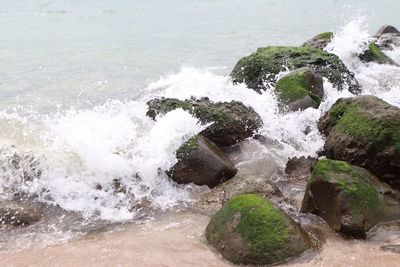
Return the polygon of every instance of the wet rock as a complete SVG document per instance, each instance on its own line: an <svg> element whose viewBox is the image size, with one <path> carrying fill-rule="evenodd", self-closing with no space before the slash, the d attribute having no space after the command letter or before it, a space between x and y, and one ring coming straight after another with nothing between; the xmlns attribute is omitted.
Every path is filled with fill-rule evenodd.
<svg viewBox="0 0 400 267"><path fill-rule="evenodd" d="M303 47L307 46L310 47L321 49L323 49L329 44L332 39L334 35L333 32L326 32L322 33L313 37L313 38L302 44Z"/></svg>
<svg viewBox="0 0 400 267"><path fill-rule="evenodd" d="M400 33L394 26L388 25L383 25L378 31L375 35L374 37L377 38L376 44L380 49L385 50L393 50L395 46L396 47L400 47Z"/></svg>
<svg viewBox="0 0 400 267"><path fill-rule="evenodd" d="M278 80L276 84L275 90L281 103L288 106L290 110L296 111L299 110L303 110L310 107L317 108L319 105L324 95L323 82L322 77L310 68L300 68L286 75Z"/></svg>
<svg viewBox="0 0 400 267"><path fill-rule="evenodd" d="M378 38L384 34L393 33L399 33L399 32L394 26L388 25L383 25L374 36Z"/></svg>
<svg viewBox="0 0 400 267"><path fill-rule="evenodd" d="M152 100L147 103L149 107L147 114L150 117L154 119L159 114L164 114L175 109L181 108L191 113L204 124L213 123L199 134L206 137L219 146L222 147L233 145L254 135L258 129L262 126L262 121L259 115L250 107L245 106L240 102L235 101L227 102L212 102L207 98L193 99L182 101L170 98L164 98Z"/></svg>
<svg viewBox="0 0 400 267"><path fill-rule="evenodd" d="M239 175L234 178L220 185L222 189L225 193L225 200L229 200L235 196L243 194L257 194L261 195L268 196L268 198L279 197L283 197L282 193L276 185L269 181L266 177L246 176L239 176Z"/></svg>
<svg viewBox="0 0 400 267"><path fill-rule="evenodd" d="M297 256L309 248L309 244L305 232L286 215L274 206L267 199L252 194L236 196L226 203L212 218L206 229L206 237L209 243L220 252L223 257L233 263L238 264L249 264L258 265L279 263L293 257Z"/></svg>
<svg viewBox="0 0 400 267"><path fill-rule="evenodd" d="M377 39L376 44L381 50L392 50L397 47L400 47L400 33L385 33L387 34L383 34Z"/></svg>
<svg viewBox="0 0 400 267"><path fill-rule="evenodd" d="M399 241L400 239L400 221L391 221L393 222L388 222L379 224L370 229L367 234L367 240L375 242L392 242Z"/></svg>
<svg viewBox="0 0 400 267"><path fill-rule="evenodd" d="M368 49L362 54L359 57L362 61L367 62L373 62L381 64L387 64L396 66L400 66L398 64L384 53L381 50L375 43L371 43L370 45L369 43Z"/></svg>
<svg viewBox="0 0 400 267"><path fill-rule="evenodd" d="M323 117L319 120L318 127L321 132L327 136L326 142L324 147L327 158L346 161L350 163L367 169L383 181L400 190L400 109L374 96L359 96L361 97L339 99Z"/></svg>
<svg viewBox="0 0 400 267"><path fill-rule="evenodd" d="M343 161L337 161L324 159L317 162L314 167L312 175L308 182L302 206L301 211L315 214L323 218L332 229L347 235L357 238L365 238L367 231L377 224L394 220L400 216L400 193L380 181L365 169L351 165Z"/></svg>
<svg viewBox="0 0 400 267"><path fill-rule="evenodd" d="M303 156L299 158L297 158L297 157L289 159L289 160L286 165L285 172L289 177L290 180L307 180L311 176L312 168L318 160L309 156L307 158Z"/></svg>
<svg viewBox="0 0 400 267"><path fill-rule="evenodd" d="M41 220L42 216L43 216L41 210L36 207L31 206L26 203L10 203L4 204L4 203L0 205L0 227L17 227L28 226L32 224L36 223Z"/></svg>
<svg viewBox="0 0 400 267"><path fill-rule="evenodd" d="M234 83L244 83L250 88L258 92L260 92L268 88L270 83L274 84L279 73L288 69L293 70L304 67L309 67L322 77L326 78L340 90L348 88L350 92L357 94L360 92L360 86L355 78L353 73L349 71L341 60L336 56L320 49L309 47L299 47L269 46L271 47L260 48L254 53L241 59L234 68L231 74Z"/></svg>
<svg viewBox="0 0 400 267"><path fill-rule="evenodd" d="M168 175L175 181L178 183L183 184L193 183L197 185L206 185L210 187L213 187L235 176L237 170L231 160L213 143L208 139L202 136L197 135L181 146L177 152L178 162L168 171Z"/></svg>

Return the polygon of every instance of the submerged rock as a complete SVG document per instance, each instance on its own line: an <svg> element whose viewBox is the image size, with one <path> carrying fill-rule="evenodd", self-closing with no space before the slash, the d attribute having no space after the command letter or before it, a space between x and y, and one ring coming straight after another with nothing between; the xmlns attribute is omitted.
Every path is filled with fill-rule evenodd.
<svg viewBox="0 0 400 267"><path fill-rule="evenodd" d="M200 120L204 124L213 123L199 134L206 137L219 146L222 147L233 145L254 135L258 129L262 126L262 121L259 115L250 107L246 106L240 102L236 101L226 102L211 102L208 98L192 99L183 101L176 99L166 98L152 100L147 103L149 107L147 114L150 117L154 119L159 114L164 114L176 109L181 108L187 111Z"/></svg>
<svg viewBox="0 0 400 267"><path fill-rule="evenodd" d="M321 132L327 136L326 142L324 147L327 158L346 161L350 163L367 169L382 180L400 190L400 109L374 96L361 96L359 97L339 99L323 117L319 120L318 127Z"/></svg>
<svg viewBox="0 0 400 267"><path fill-rule="evenodd" d="M299 110L303 110L310 107L317 108L321 102L321 100L324 96L323 81L322 77L315 72L310 68L301 68L293 71L281 78L277 81L275 89L279 99L282 103L288 106L290 110L296 111Z"/></svg>
<svg viewBox="0 0 400 267"><path fill-rule="evenodd" d="M206 229L206 237L209 243L220 252L223 257L233 263L238 264L251 264L255 265L270 264L276 264L298 255L307 250L309 246L305 232L281 211L275 207L267 199L251 194L235 196L223 206L212 218Z"/></svg>
<svg viewBox="0 0 400 267"><path fill-rule="evenodd" d="M42 216L43 216L41 210L37 208L30 206L25 203L9 203L4 205L0 205L0 227L18 227L27 226L35 223L41 220Z"/></svg>
<svg viewBox="0 0 400 267"><path fill-rule="evenodd" d="M323 218L333 230L358 238L365 238L367 231L377 224L393 220L400 217L400 193L389 186L381 182L374 176L366 170L357 166L353 166L343 161L337 161L324 159L317 162L314 167L312 175L308 182L301 210L305 212L313 213Z"/></svg>
<svg viewBox="0 0 400 267"><path fill-rule="evenodd" d="M392 244L394 245L387 245L381 246L381 249L384 251L395 253L400 253L400 247L399 243L398 245Z"/></svg>
<svg viewBox="0 0 400 267"><path fill-rule="evenodd" d="M206 185L210 187L213 187L235 176L237 170L231 160L213 143L208 139L199 135L197 135L181 146L177 152L178 162L168 171L168 175L176 182L182 184L193 183L197 185Z"/></svg>
<svg viewBox="0 0 400 267"><path fill-rule="evenodd" d="M351 92L356 94L360 92L360 86L355 78L353 73L349 71L342 61L336 56L320 49L309 47L297 47L275 46L260 48L254 53L241 59L234 68L231 74L234 83L244 83L250 88L258 92L265 90L268 86L268 83L275 83L277 78L277 74L288 69L293 70L304 67L308 67L312 69L321 76L326 78L340 90L347 88Z"/></svg>
<svg viewBox="0 0 400 267"><path fill-rule="evenodd" d="M330 42L332 39L334 35L333 32L325 32L315 36L311 39L301 45L304 47L306 46L320 49L324 49Z"/></svg>
<svg viewBox="0 0 400 267"><path fill-rule="evenodd" d="M370 45L369 43L368 49L362 54L359 57L362 61L367 62L375 62L381 64L388 64L392 65L399 66L398 64L384 53L381 50L375 43L371 43Z"/></svg>
<svg viewBox="0 0 400 267"><path fill-rule="evenodd" d="M369 241L378 242L386 242L384 243L392 242L396 242L400 240L400 221L398 220L396 221L388 222L379 224L370 229L367 234L367 238Z"/></svg>

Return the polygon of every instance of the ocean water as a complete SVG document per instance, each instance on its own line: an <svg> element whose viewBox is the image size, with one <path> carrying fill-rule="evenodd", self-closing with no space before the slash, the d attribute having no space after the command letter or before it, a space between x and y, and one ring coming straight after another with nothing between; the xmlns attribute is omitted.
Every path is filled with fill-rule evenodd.
<svg viewBox="0 0 400 267"><path fill-rule="evenodd" d="M185 141L203 129L198 120L182 110L176 110L154 121L146 117L146 102L155 97L173 97L181 99L206 96L215 101L238 100L251 107L262 117L265 126L259 132L270 141L265 144L250 140L242 143L240 153L231 156L242 173L274 177L283 169L289 157L307 155L315 156L325 143L316 126L319 117L340 97L352 96L348 91L338 92L328 81L324 83L326 96L320 108L284 114L279 113L275 95L271 90L260 95L242 85L233 86L228 74L237 60L262 46L273 45L299 45L316 34L325 31L335 31L335 38L326 50L338 55L354 73L363 87L362 94L376 95L396 106L400 106L400 68L372 63L365 64L356 59L355 54L366 49L366 42L382 24L391 24L400 27L398 16L399 1L346 1L288 0L284 1L266 0L233 1L217 0L134 0L95 0L18 1L0 0L0 199L11 199L16 193L70 211L77 212L87 219L117 222L134 219L145 202L153 209L164 210L194 201L193 192L199 189L195 186L179 186L168 180L163 171L167 170L176 162L175 151ZM400 49L388 52L392 58L400 63ZM122 191L115 187L116 181L127 190ZM40 170L40 179L26 179L36 176Z"/></svg>

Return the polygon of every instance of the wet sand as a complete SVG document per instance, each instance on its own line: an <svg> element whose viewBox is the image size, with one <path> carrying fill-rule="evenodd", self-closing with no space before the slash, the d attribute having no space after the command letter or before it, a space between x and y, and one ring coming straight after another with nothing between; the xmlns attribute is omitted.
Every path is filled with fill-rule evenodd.
<svg viewBox="0 0 400 267"><path fill-rule="evenodd" d="M110 232L91 234L81 239L67 243L50 247L35 248L20 250L0 251L0 266L212 266L231 266L205 244L204 230L209 220L208 216L186 211L184 212L171 212L155 220L138 225L126 225ZM374 266L385 267L400 266L400 254L381 251L378 244L374 244L361 241L345 241L336 237L331 237L325 245L322 251L309 258L292 262L281 266L332 266L363 267Z"/></svg>

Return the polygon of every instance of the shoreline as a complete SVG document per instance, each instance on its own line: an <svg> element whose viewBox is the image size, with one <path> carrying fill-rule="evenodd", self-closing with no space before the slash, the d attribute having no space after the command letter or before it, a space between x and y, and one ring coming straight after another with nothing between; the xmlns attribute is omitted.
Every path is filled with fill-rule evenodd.
<svg viewBox="0 0 400 267"><path fill-rule="evenodd" d="M211 217L192 210L170 211L153 220L147 221L140 224L131 224L123 225L114 230L89 234L80 239L57 245L47 247L4 251L0 251L0 266L77 266L77 264L84 266L139 266L190 266L213 266L217 267L234 266L227 262L205 243L204 230ZM278 266L348 266L360 267L373 266L393 266L393 262L400 261L400 254L391 253L380 250L381 243L375 243L357 240L345 240L335 234L327 236L327 241L320 252L308 253L287 263Z"/></svg>

